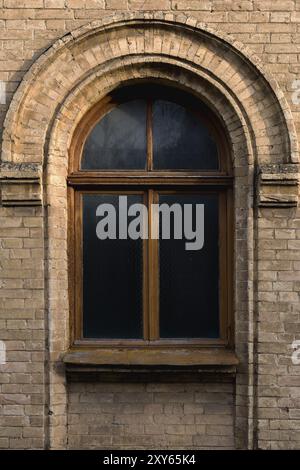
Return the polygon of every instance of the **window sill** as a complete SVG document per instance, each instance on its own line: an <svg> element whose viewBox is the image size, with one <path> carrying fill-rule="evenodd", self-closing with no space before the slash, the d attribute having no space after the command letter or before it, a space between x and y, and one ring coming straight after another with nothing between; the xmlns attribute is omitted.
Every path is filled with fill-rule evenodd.
<svg viewBox="0 0 300 470"><path fill-rule="evenodd" d="M67 375L70 377L75 375L82 374L110 380L118 380L119 377L129 376L138 378L140 380L160 380L162 376L166 380L179 379L180 374L188 380L191 375L212 375L221 374L223 377L227 375L235 375L237 366L239 362L237 357L232 350L221 348L150 348L146 349L138 348L127 348L119 349L115 348L107 349L73 349L64 354L63 361L65 363Z"/></svg>

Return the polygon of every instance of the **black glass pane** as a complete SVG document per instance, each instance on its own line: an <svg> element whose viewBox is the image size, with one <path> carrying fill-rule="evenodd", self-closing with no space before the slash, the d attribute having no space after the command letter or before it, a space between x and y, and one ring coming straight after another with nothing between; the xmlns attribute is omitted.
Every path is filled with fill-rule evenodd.
<svg viewBox="0 0 300 470"><path fill-rule="evenodd" d="M121 104L112 110L101 119L92 130L87 139L84 146L82 158L81 168L85 170L106 169L145 169L146 165L147 144L146 143L146 102L143 100L135 100Z"/></svg>
<svg viewBox="0 0 300 470"><path fill-rule="evenodd" d="M142 263L142 239L119 239L119 195L83 195L83 337L88 338L142 338L143 334L142 321L142 292L143 286ZM103 212L104 217L96 215L97 207L103 204L111 204L116 210L116 239L99 239L99 222L105 220L107 213ZM142 195L128 195L128 207L135 203L142 203ZM108 231L108 224L103 229ZM129 223L132 218L128 217ZM110 236L114 235L112 230Z"/></svg>
<svg viewBox="0 0 300 470"><path fill-rule="evenodd" d="M194 114L186 108L175 103L162 100L156 100L153 105L153 159L154 169L191 169L214 170L219 168L217 148L215 143L208 130Z"/></svg>
<svg viewBox="0 0 300 470"><path fill-rule="evenodd" d="M164 203L170 206L176 203L182 208L182 214L187 210L184 204L192 204L192 215L193 225L181 223L182 233L188 236L181 239L174 239L174 217L171 218L171 239L162 239L162 217L160 213L160 238L159 245L160 267L160 338L219 338L219 286L218 197L217 193L210 195L160 195L160 204ZM186 250L186 243L193 238L190 232L191 228L197 233L198 245L200 247L201 236L202 216L196 216L196 204L204 204L204 243L202 248L198 250ZM189 223L191 219L185 213Z"/></svg>

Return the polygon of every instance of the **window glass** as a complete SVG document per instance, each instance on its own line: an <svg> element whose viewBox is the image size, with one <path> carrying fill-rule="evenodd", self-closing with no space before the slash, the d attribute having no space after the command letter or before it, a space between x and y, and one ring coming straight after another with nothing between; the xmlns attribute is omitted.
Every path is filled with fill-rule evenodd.
<svg viewBox="0 0 300 470"><path fill-rule="evenodd" d="M95 126L89 135L85 143L83 151L81 167L84 170L108 170L145 169L147 157L146 128L146 101L142 100L132 100L132 101L120 104L105 115Z"/></svg>
<svg viewBox="0 0 300 470"><path fill-rule="evenodd" d="M159 200L160 204L164 203L168 205L179 204L184 214L184 204L191 204L193 217L193 231L197 231L200 240L201 229L200 224L201 219L196 217L196 204L204 204L204 243L202 248L198 250L186 250L186 244L189 240L184 237L180 239L174 239L174 221L171 222L171 239L162 239L162 220L160 224L159 257L160 265L160 302L159 306L160 316L160 338L219 338L219 251L218 194L190 195L160 195ZM188 227L182 225L183 235Z"/></svg>
<svg viewBox="0 0 300 470"><path fill-rule="evenodd" d="M142 314L143 302L143 261L142 257L143 247L142 240L122 239L99 239L96 233L97 223L104 219L96 215L97 207L101 204L110 204L115 208L116 218L116 234L119 230L119 195L99 194L95 195L85 194L83 198L83 310L84 314L83 329L83 337L88 338L142 338L143 334ZM135 203L142 203L142 195L127 195L128 206ZM104 217L108 214L104 213Z"/></svg>
<svg viewBox="0 0 300 470"><path fill-rule="evenodd" d="M218 155L216 144L208 130L196 116L195 114L188 109L178 104L172 102L161 100L155 100L153 106L153 165L154 169L190 169L215 170L219 168Z"/></svg>

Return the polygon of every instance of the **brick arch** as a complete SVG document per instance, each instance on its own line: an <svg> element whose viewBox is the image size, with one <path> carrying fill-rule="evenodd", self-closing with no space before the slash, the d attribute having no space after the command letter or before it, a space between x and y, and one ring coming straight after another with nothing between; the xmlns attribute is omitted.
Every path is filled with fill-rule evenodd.
<svg viewBox="0 0 300 470"><path fill-rule="evenodd" d="M215 31L194 19L183 15L156 13L136 13L115 15L86 25L68 34L58 41L36 61L24 78L11 103L4 125L2 158L2 162L31 162L42 163L47 135L59 106L78 85L91 74L113 60L121 62L125 59L142 56L146 62L150 55L154 55L163 63L166 57L171 57L181 62L182 69L191 65L205 72L221 85L238 102L241 111L250 124L254 138L258 162L261 156L269 156L270 163L292 163L298 161L298 151L296 135L290 111L283 95L274 79L263 70L258 59L245 46L226 35Z"/></svg>
<svg viewBox="0 0 300 470"><path fill-rule="evenodd" d="M243 142L243 154L249 164L254 165L255 153L251 127L236 101L231 96L222 86L208 75L191 66L183 65L180 60L170 57L165 59L163 63L154 55L149 54L146 63L144 57L126 58L120 63L118 59L110 61L105 68L96 71L80 83L67 98L60 108L54 120L48 136L47 155L46 167L48 172L52 162L56 161L59 155L65 159L72 143L73 134L77 127L81 125L81 120L89 110L116 87L143 81L157 81L168 86L177 87L195 95L195 98L206 102L223 124L224 130L228 135L231 145L234 147ZM234 167L242 166L246 162L241 160L241 154L233 150L232 155ZM239 138L235 137L240 126L242 129Z"/></svg>

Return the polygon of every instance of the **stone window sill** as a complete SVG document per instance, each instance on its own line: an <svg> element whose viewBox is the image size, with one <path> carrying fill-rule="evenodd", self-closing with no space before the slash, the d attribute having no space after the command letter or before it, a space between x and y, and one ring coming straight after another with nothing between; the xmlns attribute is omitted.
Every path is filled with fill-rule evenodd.
<svg viewBox="0 0 300 470"><path fill-rule="evenodd" d="M109 348L97 349L73 349L64 354L63 361L65 364L68 377L83 375L96 377L109 380L117 380L121 377L130 377L130 379L135 377L140 380L159 380L163 379L168 380L180 380L186 377L189 381L192 374L194 376L213 375L220 374L224 377L227 375L235 375L237 366L239 362L237 357L233 351L225 348Z"/></svg>

